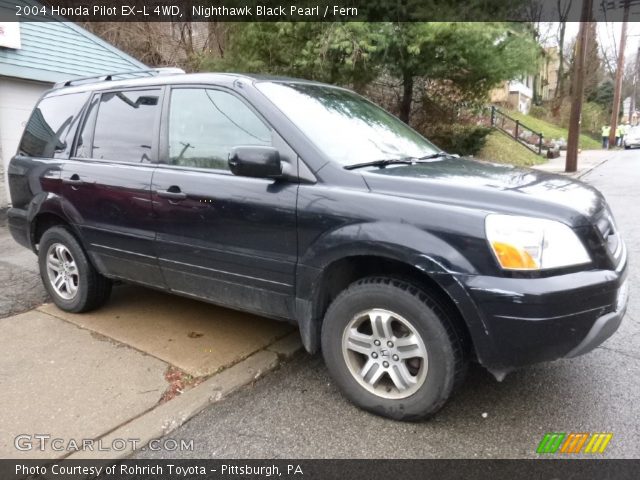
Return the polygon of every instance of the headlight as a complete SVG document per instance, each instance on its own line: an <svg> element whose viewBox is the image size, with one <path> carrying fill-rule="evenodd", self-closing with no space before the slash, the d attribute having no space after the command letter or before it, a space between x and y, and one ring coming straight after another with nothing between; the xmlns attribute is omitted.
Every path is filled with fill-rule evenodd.
<svg viewBox="0 0 640 480"><path fill-rule="evenodd" d="M530 217L491 214L486 217L485 224L486 233L489 244L502 268L512 270L537 270L555 268L589 263L591 259L584 246L572 229L566 225L556 221Z"/></svg>

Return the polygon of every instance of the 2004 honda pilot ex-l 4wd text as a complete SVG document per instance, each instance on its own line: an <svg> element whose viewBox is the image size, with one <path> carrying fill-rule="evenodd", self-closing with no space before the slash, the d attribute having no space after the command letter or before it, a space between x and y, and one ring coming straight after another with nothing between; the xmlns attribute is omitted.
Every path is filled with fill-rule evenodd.
<svg viewBox="0 0 640 480"><path fill-rule="evenodd" d="M536 171L458 158L441 151L398 119L351 91L310 81L227 74L164 74L121 80L113 76L67 82L46 93L35 108L8 171L12 206L8 215L13 238L38 254L42 279L55 304L65 311L84 312L105 303L114 280L132 282L297 324L308 352L321 350L330 373L345 396L364 409L396 419L417 420L437 412L463 377L469 361L478 361L500 379L513 368L587 353L615 333L626 309L626 249L605 200L597 190L578 181Z"/></svg>

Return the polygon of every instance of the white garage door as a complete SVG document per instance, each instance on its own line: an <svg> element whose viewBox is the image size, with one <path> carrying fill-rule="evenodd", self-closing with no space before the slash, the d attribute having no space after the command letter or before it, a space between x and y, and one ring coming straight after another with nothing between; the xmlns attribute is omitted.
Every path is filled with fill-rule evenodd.
<svg viewBox="0 0 640 480"><path fill-rule="evenodd" d="M9 161L16 151L24 128L31 112L43 92L52 87L47 83L34 82L8 77L0 77L0 170L3 180L0 184L0 209L9 203L9 197L6 170Z"/></svg>

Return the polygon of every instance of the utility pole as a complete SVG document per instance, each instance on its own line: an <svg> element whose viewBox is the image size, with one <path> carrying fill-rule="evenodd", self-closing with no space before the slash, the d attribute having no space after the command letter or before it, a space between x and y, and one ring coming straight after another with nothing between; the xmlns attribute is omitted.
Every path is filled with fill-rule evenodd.
<svg viewBox="0 0 640 480"><path fill-rule="evenodd" d="M582 0L581 19L578 36L578 41L576 47L576 56L575 69L573 73L572 84L572 99L569 123L569 128L565 169L566 172L575 172L577 169L577 160L578 146L580 131L580 121L584 90L585 62L588 38L588 23L591 19L592 13L592 4L593 0Z"/></svg>
<svg viewBox="0 0 640 480"><path fill-rule="evenodd" d="M636 107L637 88L639 79L638 77L640 73L640 45L637 50L636 59L634 70L633 93L631 97L629 113L628 120L629 124L631 124Z"/></svg>
<svg viewBox="0 0 640 480"><path fill-rule="evenodd" d="M624 68L624 55L627 37L627 28L630 6L630 0L625 0L623 17L623 21L620 40L615 81L614 99L613 101L611 121L610 123L611 129L609 137L609 146L615 145L615 135L618 123L623 72Z"/></svg>

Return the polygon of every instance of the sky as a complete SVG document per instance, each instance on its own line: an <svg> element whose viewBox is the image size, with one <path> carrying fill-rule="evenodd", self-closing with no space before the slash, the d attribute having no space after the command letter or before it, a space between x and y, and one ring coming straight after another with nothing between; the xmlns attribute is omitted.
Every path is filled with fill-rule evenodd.
<svg viewBox="0 0 640 480"><path fill-rule="evenodd" d="M612 59L620 42L621 34L622 22L598 22L597 28L598 34L598 42L609 54ZM636 53L640 45L640 22L629 22L627 29L627 44L625 50L625 63L635 59ZM557 32L560 25L556 22L548 22L542 26L547 38L545 43L548 45L557 45ZM579 22L567 22L565 45L570 44L572 39L577 36L579 29Z"/></svg>

